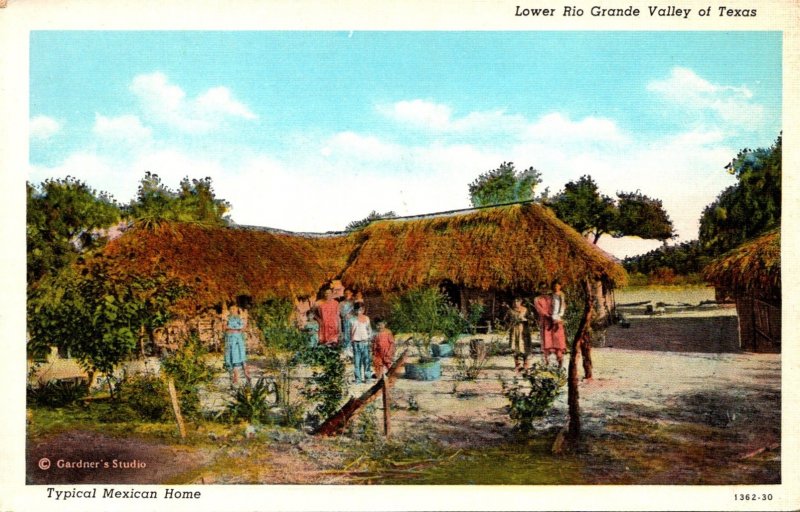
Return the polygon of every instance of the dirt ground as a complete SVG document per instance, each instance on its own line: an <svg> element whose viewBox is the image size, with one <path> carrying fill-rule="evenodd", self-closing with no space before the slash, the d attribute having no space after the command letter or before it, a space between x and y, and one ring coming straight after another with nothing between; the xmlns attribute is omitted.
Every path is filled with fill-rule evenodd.
<svg viewBox="0 0 800 512"><path fill-rule="evenodd" d="M739 484L780 482L781 354L740 353L737 347L734 312L721 306L680 310L674 307L663 315L650 317L632 310L629 314L630 328L610 327L604 342L593 350L595 378L579 385L583 440L577 450L557 460L548 451L556 434L566 422L566 388L547 417L537 420L533 446L520 440L506 411L507 400L502 396L500 379L513 379L513 362L510 356L491 357L476 381L456 381L455 359L444 359L442 379L431 383L399 379L393 389L392 432L395 442L412 444L423 438L435 443L447 457L437 457L427 468L412 473L407 483L499 483ZM245 439L238 430L227 436L198 431L195 435L214 441L178 446L73 431L28 442L28 482L33 483L133 482L140 483L365 483L361 468L371 453L359 451L359 443L348 438L323 439L296 431L258 430L253 439ZM43 471L36 466L40 457L56 455L77 460L118 459L146 461L148 470L96 471ZM544 479L532 468L549 463L558 464L559 472ZM349 392L356 397L368 386L351 384ZM697 307L709 290L702 290L692 297ZM378 400L372 415L382 418ZM390 471L382 481L393 482ZM437 480L437 471L445 480Z"/></svg>

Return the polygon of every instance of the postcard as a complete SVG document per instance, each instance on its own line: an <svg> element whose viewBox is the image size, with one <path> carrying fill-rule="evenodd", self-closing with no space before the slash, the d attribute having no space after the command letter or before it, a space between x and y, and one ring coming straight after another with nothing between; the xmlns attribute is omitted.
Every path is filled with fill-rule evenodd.
<svg viewBox="0 0 800 512"><path fill-rule="evenodd" d="M796 303L796 188L798 8L794 2L479 2L169 2L7 1L0 9L3 132L2 147L4 270L3 427L0 510L794 510L798 507L797 348L791 339Z"/></svg>

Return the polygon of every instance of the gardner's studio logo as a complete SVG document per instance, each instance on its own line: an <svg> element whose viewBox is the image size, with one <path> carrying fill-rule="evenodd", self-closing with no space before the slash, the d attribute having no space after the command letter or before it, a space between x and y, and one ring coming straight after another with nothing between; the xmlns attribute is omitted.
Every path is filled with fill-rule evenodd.
<svg viewBox="0 0 800 512"><path fill-rule="evenodd" d="M127 460L116 459L108 460L103 459L99 460L74 460L58 459L55 463L55 467L60 469L144 469L148 466L145 462L137 459ZM52 464L49 458L43 457L38 462L38 467L42 470L49 470Z"/></svg>

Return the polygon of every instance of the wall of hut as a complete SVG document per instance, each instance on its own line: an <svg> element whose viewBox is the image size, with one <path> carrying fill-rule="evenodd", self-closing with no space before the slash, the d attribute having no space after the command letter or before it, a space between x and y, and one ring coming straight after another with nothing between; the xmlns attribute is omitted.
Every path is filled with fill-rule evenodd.
<svg viewBox="0 0 800 512"><path fill-rule="evenodd" d="M154 330L150 339L143 333L144 337L141 342L142 355L159 355L177 350L192 336L197 336L201 343L211 352L221 352L224 347L224 339L227 320L227 309L220 312L214 309L209 309L193 317L182 319L176 319L169 322L163 327ZM261 332L250 319L247 308L241 308L240 314L246 323L244 333L248 353L257 353L261 351Z"/></svg>
<svg viewBox="0 0 800 512"><path fill-rule="evenodd" d="M752 294L740 294L735 296L735 301L738 318L740 346L743 351L781 353L781 309L779 301L770 301Z"/></svg>

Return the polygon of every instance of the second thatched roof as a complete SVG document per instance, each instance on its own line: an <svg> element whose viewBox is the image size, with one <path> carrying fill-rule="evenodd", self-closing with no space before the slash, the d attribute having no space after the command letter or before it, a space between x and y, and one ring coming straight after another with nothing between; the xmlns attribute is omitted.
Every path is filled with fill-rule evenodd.
<svg viewBox="0 0 800 512"><path fill-rule="evenodd" d="M525 203L409 219L395 219L372 222L361 233L350 263L342 274L342 281L353 287L371 291L386 292L437 284L445 280L461 286L485 290L534 290L558 277L564 285L574 284L586 277L601 279L622 286L627 278L624 269L606 253L589 242L573 229L555 217L551 211L537 204Z"/></svg>
<svg viewBox="0 0 800 512"><path fill-rule="evenodd" d="M704 278L719 288L738 293L745 293L765 297L780 299L781 293L781 253L780 248L781 232L778 228L742 244L709 264L704 271Z"/></svg>

